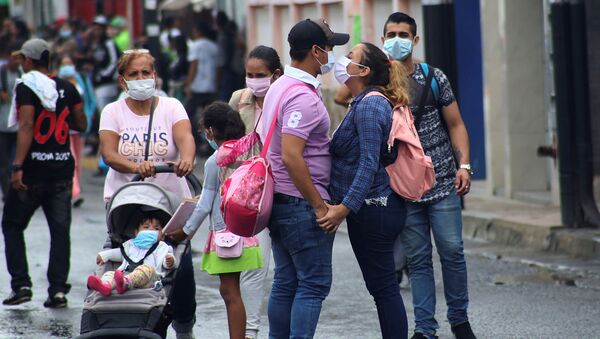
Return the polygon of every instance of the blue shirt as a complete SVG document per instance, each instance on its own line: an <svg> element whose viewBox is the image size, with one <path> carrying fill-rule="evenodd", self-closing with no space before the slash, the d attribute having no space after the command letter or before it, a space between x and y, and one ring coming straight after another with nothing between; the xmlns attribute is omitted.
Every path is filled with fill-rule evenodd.
<svg viewBox="0 0 600 339"><path fill-rule="evenodd" d="M355 97L346 116L334 133L330 147L332 158L332 165L330 187L330 193L335 200L341 202L355 213L359 211L363 203L367 199L386 197L392 193L389 183L389 179L384 166L394 161L397 155L396 148L388 153L387 146L387 141L392 124L392 106L384 97L373 95L365 98L365 94L374 91L371 87Z"/></svg>

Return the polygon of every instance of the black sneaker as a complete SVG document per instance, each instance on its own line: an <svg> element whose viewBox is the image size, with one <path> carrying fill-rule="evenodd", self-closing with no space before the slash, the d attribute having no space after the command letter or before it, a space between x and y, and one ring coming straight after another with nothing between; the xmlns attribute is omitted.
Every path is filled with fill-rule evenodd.
<svg viewBox="0 0 600 339"><path fill-rule="evenodd" d="M32 297L32 292L30 287L21 287L17 292L13 291L11 293L7 298L3 300L3 305L18 305L25 302L31 301Z"/></svg>
<svg viewBox="0 0 600 339"><path fill-rule="evenodd" d="M411 339L428 339L433 338L437 339L439 337L434 335L432 336L427 336L422 333L418 332L415 332Z"/></svg>
<svg viewBox="0 0 600 339"><path fill-rule="evenodd" d="M456 326L451 327L451 329L454 335L457 339L476 339L476 337L472 331L471 326L470 328L470 324L468 321L466 322Z"/></svg>
<svg viewBox="0 0 600 339"><path fill-rule="evenodd" d="M51 296L49 296L43 305L48 308L65 308L67 305L67 300L64 293L60 292L59 292Z"/></svg>

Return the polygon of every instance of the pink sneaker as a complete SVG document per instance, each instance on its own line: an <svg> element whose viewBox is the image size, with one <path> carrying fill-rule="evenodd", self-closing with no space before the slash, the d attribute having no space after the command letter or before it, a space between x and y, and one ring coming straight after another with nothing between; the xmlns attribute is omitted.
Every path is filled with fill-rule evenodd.
<svg viewBox="0 0 600 339"><path fill-rule="evenodd" d="M87 284L89 289L91 289L97 291L103 295L105 296L109 296L111 294L112 288L109 284L102 281L100 277L97 276L92 274L88 276Z"/></svg>
<svg viewBox="0 0 600 339"><path fill-rule="evenodd" d="M120 294L124 293L128 288L126 281L126 277L124 277L123 272L120 270L115 270L114 279L117 292Z"/></svg>

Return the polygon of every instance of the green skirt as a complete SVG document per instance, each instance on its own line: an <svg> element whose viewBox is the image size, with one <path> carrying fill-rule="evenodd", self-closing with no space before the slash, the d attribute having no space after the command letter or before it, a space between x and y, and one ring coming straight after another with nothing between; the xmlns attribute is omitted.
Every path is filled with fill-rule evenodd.
<svg viewBox="0 0 600 339"><path fill-rule="evenodd" d="M258 269L263 267L263 259L261 247L259 246L257 238L253 237L249 238L242 238L244 245L241 256L237 258L221 258L217 256L213 239L214 232L210 232L207 241L202 259L201 268L209 274L214 275L225 273L232 273Z"/></svg>

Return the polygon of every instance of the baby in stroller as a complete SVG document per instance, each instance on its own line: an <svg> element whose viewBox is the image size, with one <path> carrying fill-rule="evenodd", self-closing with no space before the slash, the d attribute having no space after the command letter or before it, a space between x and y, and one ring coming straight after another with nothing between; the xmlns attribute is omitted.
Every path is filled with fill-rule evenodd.
<svg viewBox="0 0 600 339"><path fill-rule="evenodd" d="M96 261L98 265L103 265L109 261L123 262L117 270L105 272L101 278L93 274L88 276L87 284L90 289L97 291L105 296L109 296L114 288L120 295L131 288L151 288L163 278L168 271L177 267L177 261L173 254L173 248L163 241L162 223L159 217L152 211L148 211L141 218L138 226L134 232L135 237L125 242L118 248L105 250L98 253Z"/></svg>

